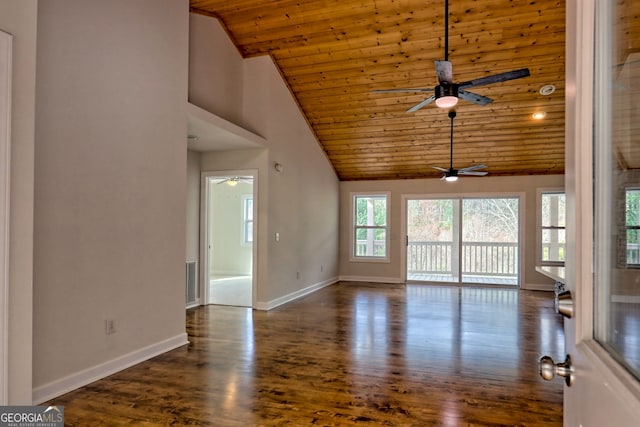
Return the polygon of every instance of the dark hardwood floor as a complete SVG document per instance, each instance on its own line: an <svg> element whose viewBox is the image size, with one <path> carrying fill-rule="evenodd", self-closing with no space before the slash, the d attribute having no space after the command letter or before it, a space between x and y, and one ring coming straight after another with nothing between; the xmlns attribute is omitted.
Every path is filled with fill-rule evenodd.
<svg viewBox="0 0 640 427"><path fill-rule="evenodd" d="M564 342L561 318L554 312L551 293L499 288L476 288L418 285L381 285L341 282L267 313L244 308L209 306L188 310L187 322L190 344L53 400L50 404L65 405L66 426L163 425L262 426L432 426L562 426L563 381L544 382L537 374L537 359L545 353L559 360L564 358Z"/></svg>

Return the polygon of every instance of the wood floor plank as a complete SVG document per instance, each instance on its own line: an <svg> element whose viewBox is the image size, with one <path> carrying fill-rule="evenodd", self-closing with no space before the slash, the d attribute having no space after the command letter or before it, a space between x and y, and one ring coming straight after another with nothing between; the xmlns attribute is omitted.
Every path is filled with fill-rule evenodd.
<svg viewBox="0 0 640 427"><path fill-rule="evenodd" d="M53 400L48 404L64 405L67 426L162 425L225 426L352 426L561 426L563 382L544 382L537 374L537 360L543 353L562 360L564 356L564 339L561 318L554 312L552 294L514 289L416 285L389 285L342 282L268 312L233 307L209 306L188 310L187 323L190 344L133 367Z"/></svg>

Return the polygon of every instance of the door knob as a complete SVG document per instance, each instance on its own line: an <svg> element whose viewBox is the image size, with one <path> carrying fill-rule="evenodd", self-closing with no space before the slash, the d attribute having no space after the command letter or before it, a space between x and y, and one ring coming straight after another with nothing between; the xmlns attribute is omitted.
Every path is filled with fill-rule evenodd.
<svg viewBox="0 0 640 427"><path fill-rule="evenodd" d="M552 358L548 356L541 357L539 361L539 372L541 377L545 380L550 381L556 376L564 377L566 385L571 386L573 382L573 368L570 355L567 355L564 362L556 364Z"/></svg>
<svg viewBox="0 0 640 427"><path fill-rule="evenodd" d="M574 305L571 293L569 290L558 292L555 297L555 309L557 313L562 315L568 318L572 318L574 311Z"/></svg>

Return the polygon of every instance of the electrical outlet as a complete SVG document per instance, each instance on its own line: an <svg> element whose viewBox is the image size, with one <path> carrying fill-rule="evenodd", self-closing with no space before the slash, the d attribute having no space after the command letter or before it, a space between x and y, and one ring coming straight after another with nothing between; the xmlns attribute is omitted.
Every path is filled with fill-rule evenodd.
<svg viewBox="0 0 640 427"><path fill-rule="evenodd" d="M296 272L296 278L299 279L300 277L300 272Z"/></svg>
<svg viewBox="0 0 640 427"><path fill-rule="evenodd" d="M116 331L115 325L115 321L112 319L108 319L106 320L105 321L105 334L108 335L114 334Z"/></svg>
<svg viewBox="0 0 640 427"><path fill-rule="evenodd" d="M322 264L320 267L320 272L323 272L323 268L324 268Z"/></svg>

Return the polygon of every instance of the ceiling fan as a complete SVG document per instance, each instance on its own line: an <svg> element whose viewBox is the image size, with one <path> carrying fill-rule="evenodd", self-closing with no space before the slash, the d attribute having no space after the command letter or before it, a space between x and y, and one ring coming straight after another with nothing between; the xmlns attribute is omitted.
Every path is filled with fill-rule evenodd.
<svg viewBox="0 0 640 427"><path fill-rule="evenodd" d="M488 167L484 164L476 165L460 169L453 169L453 121L456 116L456 110L450 110L448 114L451 121L450 132L450 167L447 169L435 166L432 167L445 173L441 179L451 182L457 181L459 175L467 175L484 176L489 172L483 171L477 171L477 169L483 169Z"/></svg>
<svg viewBox="0 0 640 427"><path fill-rule="evenodd" d="M251 177L239 176L235 176L233 177L228 177L222 178L216 183L219 184L223 184L225 183L230 186L234 186L238 184L239 183L243 183L252 184L253 182L253 178Z"/></svg>
<svg viewBox="0 0 640 427"><path fill-rule="evenodd" d="M407 112L414 112L434 101L439 108L453 108L457 103L459 98L481 105L487 105L493 101L491 98L468 91L465 89L522 78L530 75L529 69L525 68L475 79L460 83L453 83L453 77L452 64L448 59L448 0L445 0L445 53L444 60L435 60L435 68L439 84L433 88L403 88L380 90L374 90L373 93L416 92L433 92L435 93L407 110Z"/></svg>

